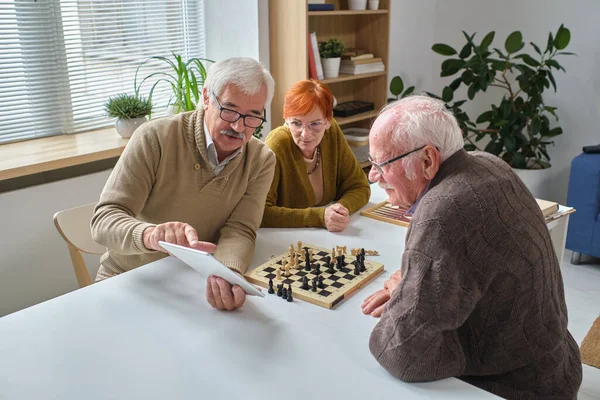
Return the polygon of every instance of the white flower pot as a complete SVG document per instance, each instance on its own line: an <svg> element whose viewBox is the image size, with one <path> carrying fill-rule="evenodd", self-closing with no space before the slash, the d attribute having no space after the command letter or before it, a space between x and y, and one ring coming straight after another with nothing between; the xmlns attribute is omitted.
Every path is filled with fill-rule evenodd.
<svg viewBox="0 0 600 400"><path fill-rule="evenodd" d="M341 57L335 58L325 58L321 60L322 62L324 72L324 76L326 79L333 78L337 78L339 74L340 65Z"/></svg>
<svg viewBox="0 0 600 400"><path fill-rule="evenodd" d="M141 117L137 118L128 119L124 118L125 119L118 118L115 125L116 129L120 136L124 138L130 138L136 129L140 126L147 121L146 117Z"/></svg>
<svg viewBox="0 0 600 400"><path fill-rule="evenodd" d="M366 10L367 4L367 0L348 0L348 6L349 10Z"/></svg>
<svg viewBox="0 0 600 400"><path fill-rule="evenodd" d="M379 0L368 0L368 9L371 10L377 10L379 6Z"/></svg>
<svg viewBox="0 0 600 400"><path fill-rule="evenodd" d="M513 170L519 177L535 198L549 200L550 190L552 184L552 173L551 168L543 169L519 169L513 168Z"/></svg>

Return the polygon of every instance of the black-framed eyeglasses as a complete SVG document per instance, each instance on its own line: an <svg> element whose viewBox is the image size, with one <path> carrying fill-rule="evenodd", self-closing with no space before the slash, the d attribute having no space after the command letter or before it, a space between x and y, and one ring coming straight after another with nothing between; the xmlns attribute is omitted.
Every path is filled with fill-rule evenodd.
<svg viewBox="0 0 600 400"><path fill-rule="evenodd" d="M251 115L245 115L238 112L234 110L226 108L221 106L219 101L213 92L212 96L215 100L220 111L220 118L225 121L232 123L237 122L241 117L245 126L251 128L258 128L263 125L266 121L266 108L264 111L264 117L260 117Z"/></svg>
<svg viewBox="0 0 600 400"><path fill-rule="evenodd" d="M372 166L376 168L377 172L381 175L383 175L384 174L383 167L393 162L401 159L405 157L426 147L426 145L422 145L424 146L419 147L401 155L393 158L381 163L377 163L373 161L370 155L369 155L368 159Z"/></svg>

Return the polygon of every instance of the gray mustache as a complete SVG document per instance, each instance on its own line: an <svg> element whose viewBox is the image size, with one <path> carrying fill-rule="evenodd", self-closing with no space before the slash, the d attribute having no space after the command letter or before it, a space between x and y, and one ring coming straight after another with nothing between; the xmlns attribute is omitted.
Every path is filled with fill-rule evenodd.
<svg viewBox="0 0 600 400"><path fill-rule="evenodd" d="M221 134L236 138L241 139L245 139L245 135L243 133L239 133L231 129L227 129L229 130L221 130L220 133Z"/></svg>

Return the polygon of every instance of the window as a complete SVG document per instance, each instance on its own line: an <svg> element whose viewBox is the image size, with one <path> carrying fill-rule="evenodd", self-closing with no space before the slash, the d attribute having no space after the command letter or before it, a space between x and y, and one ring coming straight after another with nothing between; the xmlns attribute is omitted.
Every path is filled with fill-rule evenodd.
<svg viewBox="0 0 600 400"><path fill-rule="evenodd" d="M0 87L0 143L52 135L74 133L110 126L114 123L104 113L104 105L109 96L124 92L134 93L134 72L140 63L152 56L172 57L171 52L181 54L184 59L191 57L205 57L203 0L0 0ZM153 95L153 116L160 115L165 110L171 91L169 87L159 85ZM165 62L147 62L139 73L141 77L157 71L169 72ZM141 94L147 95L150 85L141 89Z"/></svg>

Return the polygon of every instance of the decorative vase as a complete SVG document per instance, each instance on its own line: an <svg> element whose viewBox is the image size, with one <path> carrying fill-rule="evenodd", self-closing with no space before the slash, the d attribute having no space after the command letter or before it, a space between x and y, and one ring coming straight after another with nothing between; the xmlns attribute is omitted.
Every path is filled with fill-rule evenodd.
<svg viewBox="0 0 600 400"><path fill-rule="evenodd" d="M552 173L551 168L541 169L521 169L513 168L513 170L519 177L535 198L547 200L549 199L550 192L549 190L552 186Z"/></svg>
<svg viewBox="0 0 600 400"><path fill-rule="evenodd" d="M137 118L128 119L126 118L118 118L115 125L117 131L121 137L126 138L130 138L136 129L140 126L147 121L146 117L139 117Z"/></svg>
<svg viewBox="0 0 600 400"><path fill-rule="evenodd" d="M348 0L348 6L349 10L366 10L367 4L367 0Z"/></svg>
<svg viewBox="0 0 600 400"><path fill-rule="evenodd" d="M336 58L324 58L321 60L323 65L324 75L325 79L333 78L337 78L339 75L341 56Z"/></svg>
<svg viewBox="0 0 600 400"><path fill-rule="evenodd" d="M379 0L368 0L368 9L371 10L377 10L379 6Z"/></svg>

